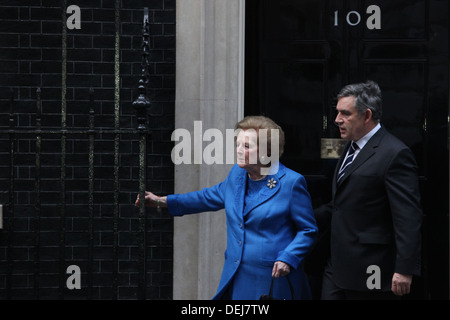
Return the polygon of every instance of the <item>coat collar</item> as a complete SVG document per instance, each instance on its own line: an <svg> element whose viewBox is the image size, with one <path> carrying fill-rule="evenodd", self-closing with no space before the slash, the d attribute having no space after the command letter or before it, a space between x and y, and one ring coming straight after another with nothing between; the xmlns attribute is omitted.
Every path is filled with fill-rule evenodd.
<svg viewBox="0 0 450 320"><path fill-rule="evenodd" d="M261 192L257 202L255 202L250 210L247 210L247 214L263 203L267 201L271 198L280 190L281 184L282 179L286 173L286 167L282 164L278 162L278 170L268 175L267 179L267 183ZM235 180L236 186L237 184L235 199L235 207L238 213L243 214L244 204L244 199L246 191L247 177L247 171L244 169L240 169L238 174L236 175ZM272 167L276 169L276 165Z"/></svg>

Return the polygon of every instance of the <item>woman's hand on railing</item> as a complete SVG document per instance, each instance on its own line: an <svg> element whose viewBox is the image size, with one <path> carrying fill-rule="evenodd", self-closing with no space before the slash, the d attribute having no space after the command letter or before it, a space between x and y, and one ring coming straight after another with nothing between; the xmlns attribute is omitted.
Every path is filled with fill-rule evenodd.
<svg viewBox="0 0 450 320"><path fill-rule="evenodd" d="M162 197L157 196L149 191L145 191L145 198L144 205L147 207L155 207L158 209L160 209L164 207L167 207L167 198L166 196ZM135 206L138 207L140 206L140 195L138 194L135 202Z"/></svg>

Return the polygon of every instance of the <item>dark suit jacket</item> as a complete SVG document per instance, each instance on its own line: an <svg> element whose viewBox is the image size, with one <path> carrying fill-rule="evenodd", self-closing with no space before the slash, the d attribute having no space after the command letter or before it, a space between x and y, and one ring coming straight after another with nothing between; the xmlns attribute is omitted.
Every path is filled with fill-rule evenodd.
<svg viewBox="0 0 450 320"><path fill-rule="evenodd" d="M331 213L330 242L331 263L334 283L344 289L362 291L367 291L367 279L373 274L366 269L372 265L379 266L381 273L381 289L386 291L391 289L392 277L394 272L405 274L420 275L421 230L422 216L416 164L413 154L407 146L382 127L367 143L359 153L338 185L336 181L337 174L350 143L345 148L337 165L332 187L332 202L329 210L320 210L316 211L318 221L327 221L324 212Z"/></svg>

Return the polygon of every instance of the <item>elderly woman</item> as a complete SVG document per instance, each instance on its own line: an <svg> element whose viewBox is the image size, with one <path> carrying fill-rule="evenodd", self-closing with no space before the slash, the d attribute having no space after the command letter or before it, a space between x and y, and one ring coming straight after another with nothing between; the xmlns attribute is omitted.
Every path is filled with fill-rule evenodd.
<svg viewBox="0 0 450 320"><path fill-rule="evenodd" d="M311 299L310 290L307 277L303 269L303 261L315 241L317 230L310 198L304 176L287 168L273 158L273 154L282 154L284 146L284 134L281 128L269 118L261 116L247 116L235 126L238 132L236 142L237 164L233 166L225 180L217 185L197 191L160 197L146 191L145 205L153 207L167 207L170 215L179 216L207 211L215 211L225 208L227 219L227 247L222 275L217 292L213 299L254 300L268 293L273 278L279 278L274 280L273 295L276 299L292 299L288 278L294 290L294 299ZM135 203L139 207L139 196ZM271 163L267 163L267 158L271 158ZM272 150L274 144L278 149Z"/></svg>

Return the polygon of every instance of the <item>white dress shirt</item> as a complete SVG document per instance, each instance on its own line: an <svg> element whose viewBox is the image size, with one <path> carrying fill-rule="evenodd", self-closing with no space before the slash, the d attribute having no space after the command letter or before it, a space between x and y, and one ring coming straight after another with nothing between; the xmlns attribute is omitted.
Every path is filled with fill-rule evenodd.
<svg viewBox="0 0 450 320"><path fill-rule="evenodd" d="M355 151L354 155L353 156L353 160L352 160L353 162L361 150L372 137L381 127L380 123L378 123L373 129L364 136L358 140L357 141L353 141L358 145L358 147ZM350 147L349 150L347 151L346 158L350 149Z"/></svg>

